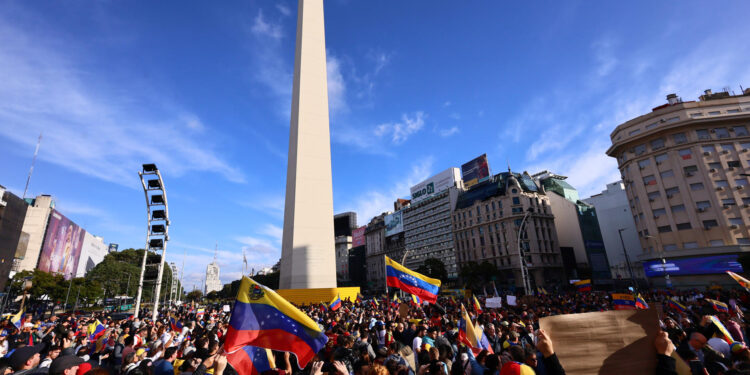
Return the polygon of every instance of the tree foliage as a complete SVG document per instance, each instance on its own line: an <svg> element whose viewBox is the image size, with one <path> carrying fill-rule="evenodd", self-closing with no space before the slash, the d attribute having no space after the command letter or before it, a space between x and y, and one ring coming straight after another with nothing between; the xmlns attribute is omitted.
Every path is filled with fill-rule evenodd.
<svg viewBox="0 0 750 375"><path fill-rule="evenodd" d="M186 299L188 301L193 301L197 302L202 300L203 294L201 291L197 290L193 290L187 294Z"/></svg>
<svg viewBox="0 0 750 375"><path fill-rule="evenodd" d="M444 264L441 260L434 258L429 258L424 261L424 263L418 267L416 271L429 277L441 280L442 282L446 282L448 278L447 270Z"/></svg>
<svg viewBox="0 0 750 375"><path fill-rule="evenodd" d="M87 281L100 283L104 298L110 298L120 295L136 296L144 251L143 249L126 249L121 251L107 254L102 262L96 265L86 276ZM158 275L158 269L161 258L160 254L149 253L147 259L147 265L145 274L142 301L148 301L153 300L156 279ZM161 292L161 298L169 293L171 285L172 269L165 263L162 279Z"/></svg>

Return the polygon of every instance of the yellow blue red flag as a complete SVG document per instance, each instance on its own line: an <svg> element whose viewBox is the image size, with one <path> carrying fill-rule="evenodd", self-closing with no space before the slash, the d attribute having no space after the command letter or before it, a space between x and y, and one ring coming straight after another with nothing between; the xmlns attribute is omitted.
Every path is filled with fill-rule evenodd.
<svg viewBox="0 0 750 375"><path fill-rule="evenodd" d="M750 292L750 281L739 275L735 273L730 271L726 271L726 273L742 286L742 287L746 289L746 291Z"/></svg>
<svg viewBox="0 0 750 375"><path fill-rule="evenodd" d="M386 279L388 287L394 287L403 290L404 292L416 295L425 301L432 303L436 303L441 281L437 279L430 278L426 276L411 270L385 256L386 270Z"/></svg>

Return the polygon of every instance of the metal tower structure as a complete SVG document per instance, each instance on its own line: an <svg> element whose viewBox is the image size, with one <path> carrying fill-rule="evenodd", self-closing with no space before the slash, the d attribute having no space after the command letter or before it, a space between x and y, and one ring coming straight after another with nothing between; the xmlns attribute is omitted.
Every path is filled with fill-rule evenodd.
<svg viewBox="0 0 750 375"><path fill-rule="evenodd" d="M158 316L158 310L162 279L166 253L166 244L169 239L168 234L168 230L170 223L168 213L167 197L161 174L155 164L144 164L142 171L138 172L143 188L146 201L147 215L147 231L146 246L143 258L138 290L136 299L135 316L139 316L146 267L148 254L152 251L156 253L161 250L161 259L159 263L158 274L155 283L153 308L152 319L156 320Z"/></svg>

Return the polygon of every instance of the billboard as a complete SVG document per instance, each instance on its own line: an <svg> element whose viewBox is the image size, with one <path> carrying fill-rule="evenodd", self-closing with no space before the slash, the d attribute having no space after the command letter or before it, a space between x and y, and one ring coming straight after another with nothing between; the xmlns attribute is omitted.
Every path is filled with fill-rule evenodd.
<svg viewBox="0 0 750 375"><path fill-rule="evenodd" d="M435 194L443 191L455 185L455 183L459 178L460 173L458 168L450 168L410 188L410 192L412 197L412 204L419 202Z"/></svg>
<svg viewBox="0 0 750 375"><path fill-rule="evenodd" d="M50 214L45 237L39 262L38 269L45 272L56 273L61 273L67 280L76 274L84 238L85 231L66 217L53 209Z"/></svg>
<svg viewBox="0 0 750 375"><path fill-rule="evenodd" d="M365 245L365 232L366 226L363 226L352 230L352 248L353 248Z"/></svg>
<svg viewBox="0 0 750 375"><path fill-rule="evenodd" d="M400 211L387 215L384 220L385 222L385 236L391 236L400 233L404 231L403 222L402 211L398 210Z"/></svg>
<svg viewBox="0 0 750 375"><path fill-rule="evenodd" d="M85 232L83 243L76 273L76 277L83 277L89 271L102 261L108 252L108 247L104 242L102 238L93 235L87 232Z"/></svg>
<svg viewBox="0 0 750 375"><path fill-rule="evenodd" d="M717 256L700 257L681 259L668 259L663 267L661 260L649 261L643 263L644 270L647 277L660 277L664 276L664 270L670 275L687 275L710 274L718 274L730 271L737 273L743 273L743 268L737 261L737 255L719 255Z"/></svg>
<svg viewBox="0 0 750 375"><path fill-rule="evenodd" d="M486 154L483 154L478 157L466 163L461 166L462 177L465 188L469 188L472 186L489 179L490 173Z"/></svg>
<svg viewBox="0 0 750 375"><path fill-rule="evenodd" d="M108 250L110 253L115 252L119 251L118 250L119 245L115 243L110 243L109 246Z"/></svg>

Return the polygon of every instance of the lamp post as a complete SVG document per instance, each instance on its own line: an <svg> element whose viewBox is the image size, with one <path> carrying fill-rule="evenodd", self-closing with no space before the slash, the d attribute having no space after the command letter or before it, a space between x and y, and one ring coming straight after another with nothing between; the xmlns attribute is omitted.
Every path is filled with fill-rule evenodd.
<svg viewBox="0 0 750 375"><path fill-rule="evenodd" d="M531 288L530 281L528 275L528 271L525 260L523 255L521 243L521 237L525 223L528 218L532 213L532 209L530 207L523 217L518 229L517 243L518 247L519 263L521 272L521 276L525 291L525 295L529 295L531 292Z"/></svg>
<svg viewBox="0 0 750 375"><path fill-rule="evenodd" d="M662 250L660 244L657 237L651 235L644 236L644 239L645 238L654 240L656 244L656 248L659 253L661 260L662 265L662 269L664 276L665 280L665 284L667 288L671 288L672 284L668 272L667 274L666 265L666 260L664 255L663 248Z"/></svg>
<svg viewBox="0 0 750 375"><path fill-rule="evenodd" d="M71 274L71 278L69 282L69 287L67 291L64 307L64 311L67 311L67 307L68 299L69 297L72 284L72 272Z"/></svg>
<svg viewBox="0 0 750 375"><path fill-rule="evenodd" d="M617 230L620 238L624 253L626 262L630 275L631 279L636 290L638 289L638 286L636 282L632 268L627 251L625 245L622 235L622 231L626 230L628 228L621 228Z"/></svg>

